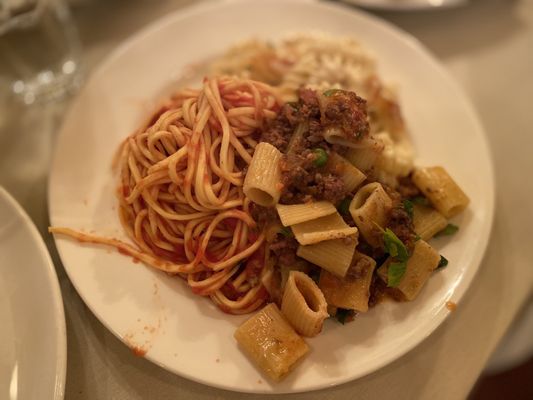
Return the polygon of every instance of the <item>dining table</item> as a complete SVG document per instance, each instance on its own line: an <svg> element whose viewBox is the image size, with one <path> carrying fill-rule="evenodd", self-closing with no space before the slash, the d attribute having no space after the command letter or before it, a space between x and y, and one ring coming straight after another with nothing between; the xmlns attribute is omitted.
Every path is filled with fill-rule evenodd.
<svg viewBox="0 0 533 400"><path fill-rule="evenodd" d="M436 330L411 351L391 363L368 375L340 385L312 392L279 395L235 393L203 385L176 375L135 354L106 328L88 309L67 276L56 249L53 238L47 231L49 224L47 186L55 142L63 119L76 95L49 103L27 106L0 95L0 184L14 196L33 220L49 249L58 275L65 309L67 336L67 373L64 391L66 400L123 399L243 399L248 398L319 399L464 399L469 395L498 345L532 298L533 269L531 263L531 239L533 235L533 183L530 175L533 170L533 115L531 97L533 93L533 2L529 0L469 0L453 7L410 10L359 8L359 12L370 13L402 29L423 45L448 71L464 90L472 102L487 135L493 162L496 186L495 213L489 242L478 272L456 309ZM89 79L93 70L122 42L147 25L166 15L194 5L192 0L70 0L69 5L83 45L82 59L85 77ZM357 5L338 2L348 12Z"/></svg>

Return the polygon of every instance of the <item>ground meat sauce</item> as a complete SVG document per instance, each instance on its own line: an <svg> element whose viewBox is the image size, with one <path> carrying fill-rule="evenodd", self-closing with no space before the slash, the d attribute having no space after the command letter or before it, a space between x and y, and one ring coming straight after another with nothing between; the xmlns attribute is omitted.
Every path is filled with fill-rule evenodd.
<svg viewBox="0 0 533 400"><path fill-rule="evenodd" d="M349 281L355 281L359 279L364 278L367 274L370 268L372 268L372 262L366 258L362 257L352 261L352 264L347 271L345 279Z"/></svg>
<svg viewBox="0 0 533 400"><path fill-rule="evenodd" d="M329 129L340 131L347 140L360 140L369 135L369 127L366 102L354 93L340 90L331 90L319 95L311 89L300 89L298 101L284 105L277 116L261 133L259 140L273 145L283 153L281 164L283 189L280 200L281 204L298 204L314 201L327 200L337 205L344 199L351 199L354 195L346 190L337 167L332 161L317 166L317 149L323 149L329 159L332 153L345 154L347 147L329 143L324 138L324 132ZM421 195L409 177L400 179L396 190L384 185L383 186L393 203L385 228L390 228L411 252L416 239L411 217L403 206L403 200ZM303 261L295 255L299 245L295 237L280 230L268 243L269 252L275 259L276 265L291 267ZM386 297L402 301L402 295L397 289L389 288L374 272L370 289L369 306L374 306ZM388 257L383 244L377 247L373 247L366 243L363 237L359 236L358 251L371 257L376 261L376 271ZM260 226L265 226L270 222L278 219L275 209L254 205L251 213ZM368 268L372 268L372 263L365 258L361 258L351 266L346 275L347 280L356 280L365 275ZM350 215L342 215L346 222L351 226L355 225ZM374 181L371 173L363 184Z"/></svg>
<svg viewBox="0 0 533 400"><path fill-rule="evenodd" d="M259 227L264 228L269 222L278 220L278 215L276 209L274 208L263 207L257 204L252 203L250 207L250 211L253 218L257 223Z"/></svg>
<svg viewBox="0 0 533 400"><path fill-rule="evenodd" d="M342 130L348 140L357 140L368 134L369 128L365 101L352 92L337 90L329 96L322 96L322 112L319 97L316 92L310 89L300 89L298 102L285 104L278 115L267 127L262 133L260 140L271 144L284 153L281 164L283 189L280 200L281 204L294 204L324 200L329 201L336 204L346 197L348 193L338 172L329 165L317 165L317 149L323 149L328 157L334 152L341 154L345 151L344 147L328 143L324 138L324 130L334 127Z"/></svg>
<svg viewBox="0 0 533 400"><path fill-rule="evenodd" d="M347 139L360 139L367 135L370 129L368 119L366 101L358 96L353 92L338 90L333 90L329 96L324 108L324 113L323 124L326 128L331 127L342 130Z"/></svg>
<svg viewBox="0 0 533 400"><path fill-rule="evenodd" d="M405 210L402 205L398 205L392 209L389 215L389 220L387 225L404 244L408 249L412 249L414 245L414 242L416 235L414 231L411 217L409 215Z"/></svg>
<svg viewBox="0 0 533 400"><path fill-rule="evenodd" d="M389 214L388 221L386 227L392 230L395 234L405 245L410 250L412 250L416 236L414 229L412 218L407 212L404 207L404 200L409 199L414 192L414 190L410 189L411 185L414 186L409 178L404 178L402 182L404 183L395 189L393 189L386 185L383 185L384 189L392 200L393 206Z"/></svg>
<svg viewBox="0 0 533 400"><path fill-rule="evenodd" d="M286 104L276 118L271 122L266 130L261 135L260 141L267 142L271 144L283 152L286 148L290 138L294 129L290 121L287 117L287 113L292 113L293 111L291 106Z"/></svg>
<svg viewBox="0 0 533 400"><path fill-rule="evenodd" d="M398 185L397 190L400 195L404 198L413 198L421 195L420 191L412 181L410 174L409 176L400 178L398 180Z"/></svg>
<svg viewBox="0 0 533 400"><path fill-rule="evenodd" d="M411 253L417 237L414 231L413 220L403 206L403 201L408 198L419 193L412 190L401 190L402 186L408 188L412 185L411 180L406 178L396 190L384 185L383 186L386 191L393 202L393 207L390 211L386 227L392 230L395 234L404 244ZM391 299L397 301L405 301L403 294L397 289L388 287L375 273L370 288L369 307L373 307L386 299ZM377 248L373 248L363 241L358 247L359 251L375 259L378 267L384 263L388 257L386 253L383 245Z"/></svg>
<svg viewBox="0 0 533 400"><path fill-rule="evenodd" d="M278 265L292 266L298 259L296 253L298 247L298 243L294 237L295 236L285 234L280 230L271 241L269 239L268 247L272 257L274 256ZM265 228L268 224L278 220L277 212L275 208L268 208L253 204L251 208L251 212L252 216L257 223L259 227Z"/></svg>
<svg viewBox="0 0 533 400"><path fill-rule="evenodd" d="M274 240L269 246L270 250L276 258L280 266L285 266L289 267L293 265L297 262L297 258L296 253L299 245L297 241L294 237L287 237L279 233Z"/></svg>
<svg viewBox="0 0 533 400"><path fill-rule="evenodd" d="M386 300L392 300L400 302L405 301L405 297L398 289L394 288L388 287L386 283L381 280L375 273L372 278L372 282L370 288L369 307L373 307L382 302Z"/></svg>
<svg viewBox="0 0 533 400"><path fill-rule="evenodd" d="M410 251L413 248L416 237L413 224L412 219L404 208L403 201L408 197L405 197L398 191L386 185L382 184L383 187L391 199L393 204L391 211L389 213L387 221L384 228L390 228L395 234L406 246ZM376 260L380 260L384 261L387 257L383 243L378 247L373 247L366 243L363 237L359 235L359 241L358 250L363 253ZM381 265L382 261L377 264ZM346 220L349 220L349 215Z"/></svg>
<svg viewBox="0 0 533 400"><path fill-rule="evenodd" d="M362 253L372 258L377 261L376 262L378 266L382 264L385 261L387 256L385 252L384 246L377 247L373 247L368 244L361 235L359 235L358 242L357 250Z"/></svg>

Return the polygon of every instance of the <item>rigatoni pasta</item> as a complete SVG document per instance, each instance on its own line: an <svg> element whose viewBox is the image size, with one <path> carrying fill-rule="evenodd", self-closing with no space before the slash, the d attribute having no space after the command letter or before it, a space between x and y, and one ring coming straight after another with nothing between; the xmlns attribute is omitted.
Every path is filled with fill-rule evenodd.
<svg viewBox="0 0 533 400"><path fill-rule="evenodd" d="M413 208L413 223L415 232L420 236L420 238L426 241L445 228L448 223L447 219L439 212L431 207L415 204Z"/></svg>
<svg viewBox="0 0 533 400"><path fill-rule="evenodd" d="M246 175L243 188L244 194L253 201L262 206L268 207L273 206L278 203L282 187L281 182L281 174L279 165L282 155L278 149L268 143L262 142L257 145Z"/></svg>
<svg viewBox="0 0 533 400"><path fill-rule="evenodd" d="M350 265L357 243L357 237L354 235L346 238L330 240L311 245L299 246L296 255L338 276L344 277Z"/></svg>
<svg viewBox="0 0 533 400"><path fill-rule="evenodd" d="M297 271L292 271L285 286L282 302L281 310L287 319L299 334L309 337L316 336L322 329L324 320L328 317L327 308L327 304L324 296L316 284L307 274Z"/></svg>
<svg viewBox="0 0 533 400"><path fill-rule="evenodd" d="M358 312L367 312L373 273L376 265L375 260L370 257L356 251L352 260L351 265L345 277L341 278L323 269L320 274L319 287L323 293L328 305L339 308L354 310Z"/></svg>
<svg viewBox="0 0 533 400"><path fill-rule="evenodd" d="M327 240L331 240L356 235L358 231L356 227L349 227L339 214L336 212L333 214L291 226L293 232L298 242L302 245L308 245L313 244Z"/></svg>
<svg viewBox="0 0 533 400"><path fill-rule="evenodd" d="M414 183L429 200L434 207L448 219L462 212L469 204L469 199L459 186L446 171L443 167L436 166L434 167L417 168L414 172L412 178Z"/></svg>
<svg viewBox="0 0 533 400"><path fill-rule="evenodd" d="M285 205L279 204L276 207L277 212L283 226L290 226L312 220L335 213L337 211L335 207L332 203L325 201L320 201L318 202L312 202L304 204Z"/></svg>
<svg viewBox="0 0 533 400"><path fill-rule="evenodd" d="M358 228L360 233L370 245L376 247L380 245L381 241L381 231L386 224L389 212L392 207L392 201L383 188L381 184L377 182L373 182L362 187L358 190L350 204L349 211Z"/></svg>
<svg viewBox="0 0 533 400"><path fill-rule="evenodd" d="M332 144L336 144L344 146L351 148L357 148L368 147L366 146L362 146L355 141L347 139L345 134L339 129L335 128L326 128L323 133L324 139L328 142Z"/></svg>
<svg viewBox="0 0 533 400"><path fill-rule="evenodd" d="M366 175L362 172L346 159L333 151L330 155L328 160L329 168L337 173L341 178L344 183L345 191L351 192L355 189L366 179Z"/></svg>
<svg viewBox="0 0 533 400"><path fill-rule="evenodd" d="M270 303L239 327L234 334L236 340L249 356L261 369L266 374L275 381L281 380L310 349L303 339L299 336L285 319L278 308L274 303Z"/></svg>
<svg viewBox="0 0 533 400"><path fill-rule="evenodd" d="M345 158L353 165L361 171L365 172L369 170L373 167L376 160L380 152L380 149L365 149L367 148L360 149L352 148L347 151Z"/></svg>
<svg viewBox="0 0 533 400"><path fill-rule="evenodd" d="M438 252L423 240L418 240L415 245L412 254L407 262L405 272L396 288L403 295L406 300L410 301L416 298L422 288L438 265L440 260L440 256ZM389 259L379 268L378 273L381 279L387 283L389 279L388 274L388 270L391 260Z"/></svg>

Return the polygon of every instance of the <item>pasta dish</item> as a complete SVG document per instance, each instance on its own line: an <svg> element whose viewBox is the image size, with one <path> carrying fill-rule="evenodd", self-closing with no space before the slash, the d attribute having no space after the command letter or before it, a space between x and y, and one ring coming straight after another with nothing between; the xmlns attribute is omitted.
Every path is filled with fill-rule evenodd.
<svg viewBox="0 0 533 400"><path fill-rule="evenodd" d="M467 207L469 199L442 166L414 166L414 153L395 92L379 78L374 60L355 40L317 34L293 35L275 44L255 40L240 44L212 64L211 72L197 89L180 89L164 102L141 127L123 141L116 157L118 216L131 243L60 227L50 227L51 233L68 235L80 241L108 245L157 269L184 279L194 293L210 298L224 313L237 314L256 313L235 331L235 337L242 349L271 379L278 380L284 377L310 349L302 337L318 336L326 318L333 317L345 324L386 298L413 302L435 270L446 266L447 260L427 242L435 235L452 234L459 228L448 221Z"/></svg>

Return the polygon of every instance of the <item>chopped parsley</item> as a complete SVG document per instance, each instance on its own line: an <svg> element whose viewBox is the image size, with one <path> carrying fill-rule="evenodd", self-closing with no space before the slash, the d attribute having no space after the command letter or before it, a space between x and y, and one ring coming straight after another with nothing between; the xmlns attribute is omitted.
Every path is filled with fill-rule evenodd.
<svg viewBox="0 0 533 400"><path fill-rule="evenodd" d="M441 257L438 265L437 268L438 269L446 267L448 265L448 261L445 257L441 255Z"/></svg>
<svg viewBox="0 0 533 400"><path fill-rule="evenodd" d="M351 199L348 197L346 197L340 202L337 208L340 214L343 215L348 215L349 211L349 207L352 199Z"/></svg>
<svg viewBox="0 0 533 400"><path fill-rule="evenodd" d="M279 233L283 235L284 237L289 238L294 236L294 235L292 231L289 227L284 227L280 229Z"/></svg>
<svg viewBox="0 0 533 400"><path fill-rule="evenodd" d="M422 196L417 196L415 197L414 197L410 200L413 204L425 206L429 206L430 204L428 199Z"/></svg>
<svg viewBox="0 0 533 400"><path fill-rule="evenodd" d="M325 96L328 97L334 95L336 93L342 91L339 89L329 89L323 92L324 97Z"/></svg>
<svg viewBox="0 0 533 400"><path fill-rule="evenodd" d="M435 235L436 237L441 236L447 236L455 234L459 229L459 227L458 226L451 223L447 223L449 224L442 230Z"/></svg>
<svg viewBox="0 0 533 400"><path fill-rule="evenodd" d="M412 201L408 199L404 199L406 200L403 200L403 208L412 220L413 216L414 206Z"/></svg>

